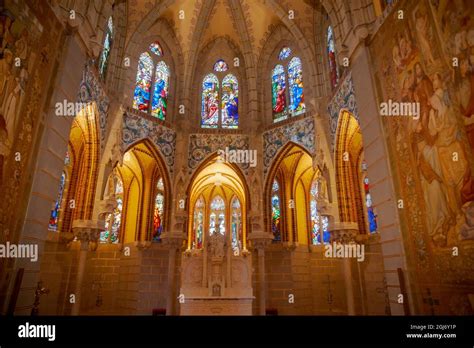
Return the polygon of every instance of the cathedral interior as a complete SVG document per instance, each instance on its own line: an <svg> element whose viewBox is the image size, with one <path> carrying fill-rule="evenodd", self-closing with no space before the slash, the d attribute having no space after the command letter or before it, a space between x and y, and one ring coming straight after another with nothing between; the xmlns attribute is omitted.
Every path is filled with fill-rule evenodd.
<svg viewBox="0 0 474 348"><path fill-rule="evenodd" d="M464 0L4 0L0 14L0 315L308 315L343 316L473 315L474 302L474 1Z"/></svg>

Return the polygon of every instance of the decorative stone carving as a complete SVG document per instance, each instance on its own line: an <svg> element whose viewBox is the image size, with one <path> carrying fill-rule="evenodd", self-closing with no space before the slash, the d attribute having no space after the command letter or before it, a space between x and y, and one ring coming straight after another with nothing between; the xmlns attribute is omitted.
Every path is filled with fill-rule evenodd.
<svg viewBox="0 0 474 348"><path fill-rule="evenodd" d="M224 251L225 241L224 236L218 233L215 233L210 236L209 245L210 252L212 259L218 259L222 260L224 256Z"/></svg>

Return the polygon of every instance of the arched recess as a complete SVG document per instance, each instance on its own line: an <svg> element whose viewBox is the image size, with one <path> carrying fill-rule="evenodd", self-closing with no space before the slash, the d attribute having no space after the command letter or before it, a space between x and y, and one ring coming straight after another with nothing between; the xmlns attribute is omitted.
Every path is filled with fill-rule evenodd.
<svg viewBox="0 0 474 348"><path fill-rule="evenodd" d="M373 208L371 203L368 178L365 172L366 168L364 157L364 151L362 133L358 122L354 115L346 110L341 110L338 121L336 136L335 156L336 172L336 181L339 209L339 217L341 222L357 222L361 234L376 231L376 222ZM372 226L375 222L375 228Z"/></svg>
<svg viewBox="0 0 474 348"><path fill-rule="evenodd" d="M167 228L170 214L171 202L171 186L169 176L164 161L153 143L147 138L129 146L124 155L122 164L117 165L116 169L123 181L123 200L122 221L120 229L120 239L124 243L128 243L138 241L149 241L160 242L162 238L153 238L154 234L154 226L156 197L159 193L164 197L162 209L160 212L161 231ZM158 185L161 178L162 184Z"/></svg>
<svg viewBox="0 0 474 348"><path fill-rule="evenodd" d="M198 168L192 176L187 192L187 211L189 212L187 233L188 237L188 242L187 246L188 250L194 250L205 249L210 231L214 228L212 215L217 209L212 204L216 197L220 197L224 202L225 228L225 234L228 250L237 254L247 249L247 237L249 232L247 221L247 213L250 209L250 200L248 188L244 176L239 167L234 164L221 161L215 152L205 160ZM195 223L201 211L203 216L202 227L202 243L199 242L199 223ZM239 205L238 208L235 203L237 198ZM233 213L237 213L237 220ZM218 224L218 215L215 220ZM198 202L202 200L203 206Z"/></svg>
<svg viewBox="0 0 474 348"><path fill-rule="evenodd" d="M72 225L74 220L88 220L92 219L98 173L98 168L100 152L100 139L98 121L99 117L97 107L94 101L84 107L76 116L72 124L69 137L68 154L69 158L64 168L67 175L67 179L59 216L58 231L62 233L71 233Z"/></svg>
<svg viewBox="0 0 474 348"><path fill-rule="evenodd" d="M280 229L281 239L275 238L274 242L298 243L306 245L311 244L311 230L312 226L310 212L310 192L312 181L319 178L324 179L319 168L314 168L312 159L308 151L299 145L292 142L289 142L283 147L275 158L267 177L264 194L265 218L265 225L267 231L273 232L274 228L272 227L274 214L274 209L272 209L272 199L275 193L274 184L276 181L279 187L280 211ZM324 186L326 196L327 194L327 182Z"/></svg>

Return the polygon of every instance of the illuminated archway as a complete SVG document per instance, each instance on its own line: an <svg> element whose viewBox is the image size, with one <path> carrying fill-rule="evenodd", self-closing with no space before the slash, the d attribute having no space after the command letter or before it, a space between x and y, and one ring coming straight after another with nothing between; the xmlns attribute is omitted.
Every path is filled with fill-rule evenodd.
<svg viewBox="0 0 474 348"><path fill-rule="evenodd" d="M302 244L313 244L313 240L318 240L312 236L314 221L314 214L311 216L311 186L313 182L321 177L321 171L317 168L313 168L313 163L310 155L303 147L291 142L284 146L275 159L268 175L265 188L265 225L268 231L272 231L274 238L273 242L292 242ZM324 185L325 191L328 185Z"/></svg>
<svg viewBox="0 0 474 348"><path fill-rule="evenodd" d="M336 135L335 159L336 171L336 181L340 219L341 222L358 222L360 233L366 233L366 231L373 233L377 231L376 214L372 202L370 194L369 179L367 175L367 167L364 160L363 141L359 124L355 116L346 110L342 110L339 116L338 125Z"/></svg>
<svg viewBox="0 0 474 348"><path fill-rule="evenodd" d="M219 233L225 236L227 244L236 255L247 249L247 218L246 214L250 206L248 191L244 178L239 168L233 164L220 162L214 154L195 171L188 190L188 199L187 204L189 213L188 230L188 250L197 250L206 248L207 240L212 233Z"/></svg>

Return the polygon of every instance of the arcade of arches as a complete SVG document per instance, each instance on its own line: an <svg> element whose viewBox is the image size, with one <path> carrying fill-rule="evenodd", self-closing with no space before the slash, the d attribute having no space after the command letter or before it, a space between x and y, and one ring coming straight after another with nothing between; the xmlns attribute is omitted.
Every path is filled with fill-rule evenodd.
<svg viewBox="0 0 474 348"><path fill-rule="evenodd" d="M474 6L472 1L301 0L117 1L7 1L0 9L0 208L0 314L83 315L403 315L426 314L466 315L474 313L474 156ZM37 257L9 257L1 250L22 245L37 247ZM49 289L49 294L35 298L41 287Z"/></svg>

